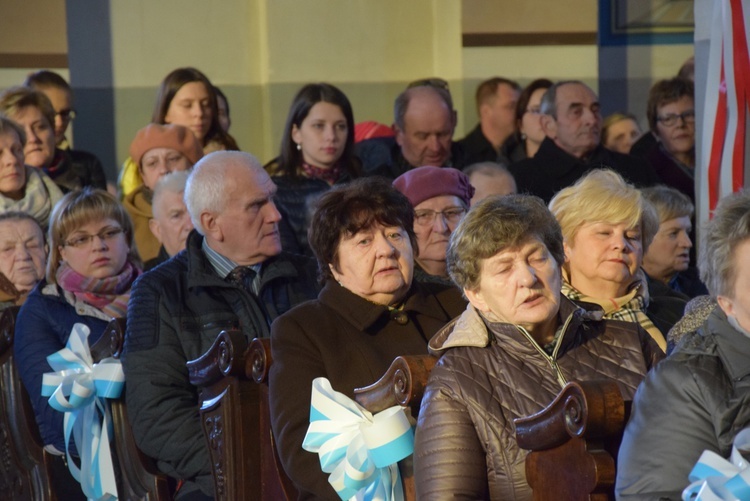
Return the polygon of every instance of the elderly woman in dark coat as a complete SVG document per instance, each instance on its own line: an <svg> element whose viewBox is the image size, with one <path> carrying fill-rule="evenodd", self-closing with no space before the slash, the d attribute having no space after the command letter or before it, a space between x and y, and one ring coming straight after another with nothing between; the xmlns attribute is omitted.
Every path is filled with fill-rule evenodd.
<svg viewBox="0 0 750 501"><path fill-rule="evenodd" d="M420 284L412 280L416 245L413 230L413 210L408 200L384 180L377 178L363 178L345 186L334 188L323 195L314 214L310 231L310 242L318 260L320 272L326 284L317 299L299 306L277 319L272 326L272 345L273 363L270 374L271 419L280 457L285 470L301 493L300 498L339 499L321 469L317 456L301 449L309 421L312 380L318 377L328 377L333 388L353 398L353 389L376 381L398 355L427 354L427 339L448 321L463 310L465 303L456 287L434 284Z"/></svg>
<svg viewBox="0 0 750 501"><path fill-rule="evenodd" d="M705 449L727 458L731 452L733 441L737 433L750 425L750 267L750 191L728 196L721 201L702 235L699 263L700 276L718 305L698 328L684 335L670 356L648 375L636 393L630 420L626 428L619 454L616 488L617 499L625 500L662 499L681 499L681 492L689 484L688 475Z"/></svg>
<svg viewBox="0 0 750 501"><path fill-rule="evenodd" d="M447 256L450 275L471 302L465 312L430 339L430 352L442 356L433 368L423 398L417 429L414 461L417 499L464 499L531 500L532 494L525 475L525 452L516 443L514 419L536 413L549 404L568 381L604 379L618 383L624 399L630 399L647 371L664 355L646 332L635 323L602 320L602 311L594 305L579 305L561 295L561 268L564 258L560 227L539 198L520 195L488 198L472 208L453 234Z"/></svg>

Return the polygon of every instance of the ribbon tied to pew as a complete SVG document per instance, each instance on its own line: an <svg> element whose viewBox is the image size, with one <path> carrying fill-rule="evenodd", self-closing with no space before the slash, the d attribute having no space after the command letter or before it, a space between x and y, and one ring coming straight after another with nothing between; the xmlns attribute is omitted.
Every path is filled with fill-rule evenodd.
<svg viewBox="0 0 750 501"><path fill-rule="evenodd" d="M124 376L120 361L112 358L103 359L100 363L93 363L87 340L90 332L85 324L75 323L65 348L47 357L48 362L55 372L43 374L42 395L49 396L49 403L52 408L64 413L64 433L68 465L72 475L80 483L86 498L104 501L117 499L117 491L110 447L110 437L112 433L111 415L105 399L119 397L124 387ZM73 460L69 450L71 435L80 458L80 469Z"/></svg>
<svg viewBox="0 0 750 501"><path fill-rule="evenodd" d="M342 500L403 501L403 490L397 462L413 454L414 437L412 428L402 406L394 406L373 415L347 396L333 390L328 379L320 377L313 381L312 390L310 424L303 443L303 449L319 455L322 471L330 473L329 482Z"/></svg>
<svg viewBox="0 0 750 501"><path fill-rule="evenodd" d="M731 454L728 460L711 451L704 451L690 473L689 479L692 483L683 491L682 496L683 501L738 501L750 500L750 462L743 455L743 451L747 454L750 450L750 428L746 428L737 434L734 440Z"/></svg>

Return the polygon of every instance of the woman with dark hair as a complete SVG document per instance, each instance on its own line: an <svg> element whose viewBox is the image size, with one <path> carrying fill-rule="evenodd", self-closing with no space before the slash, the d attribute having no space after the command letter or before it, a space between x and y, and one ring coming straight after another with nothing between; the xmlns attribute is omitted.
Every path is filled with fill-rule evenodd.
<svg viewBox="0 0 750 501"><path fill-rule="evenodd" d="M157 98L152 118L152 123L181 125L190 128L201 142L205 153L221 150L235 150L239 149L234 139L224 131L219 122L219 115L216 96L213 86L208 78L201 72L194 68L189 67L175 69L165 77L157 93Z"/></svg>
<svg viewBox="0 0 750 501"><path fill-rule="evenodd" d="M694 86L693 82L679 77L657 82L650 90L647 107L647 116L650 129L656 143L643 155L649 162L662 183L677 189L689 197L694 204L695 200L694 172L695 164L695 119Z"/></svg>
<svg viewBox="0 0 750 501"><path fill-rule="evenodd" d="M548 88L552 86L553 82L547 79L537 79L528 84L521 93L517 104L516 111L517 131L509 137L501 147L499 159L507 166L524 159L534 157L545 135L541 128L540 113L540 105L542 97Z"/></svg>
<svg viewBox="0 0 750 501"><path fill-rule="evenodd" d="M278 188L274 201L282 216L280 229L283 250L312 256L312 251L307 241L307 229L309 225L310 206L315 199L333 185L360 177L360 164L354 153L354 119L351 105L345 94L339 88L327 83L306 84L298 91L289 110L282 138L280 155L265 166Z"/></svg>
<svg viewBox="0 0 750 501"><path fill-rule="evenodd" d="M61 499L85 499L80 488L68 473L63 460L66 449L63 426L64 414L52 408L41 392L43 375L53 371L47 360L48 356L64 348L75 324L84 324L89 330L89 343L93 343L102 335L111 318L125 318L132 284L139 275L141 265L134 248L132 223L124 207L110 194L102 190L86 188L82 191L70 192L56 205L50 221L49 238L50 256L47 264L46 277L33 290L20 310L15 331L14 351L21 379L30 396L45 449L56 457L53 467L57 473L53 481L55 490Z"/></svg>
<svg viewBox="0 0 750 501"><path fill-rule="evenodd" d="M175 69L166 76L159 87L151 122L157 124L174 124L189 128L199 140L205 154L221 150L239 150L236 141L220 126L216 94L210 80L201 72L193 67ZM120 177L120 186L123 197L128 195L142 184L137 164L129 157L125 162Z"/></svg>
<svg viewBox="0 0 750 501"><path fill-rule="evenodd" d="M397 355L426 354L428 338L464 309L465 303L456 287L432 283L422 284L412 280L416 239L413 229L414 212L410 202L384 179L372 177L355 180L347 185L333 188L321 197L311 222L310 243L315 253L324 287L316 300L302 304L275 320L271 329L273 363L270 375L271 420L280 458L287 473L300 492L300 498L338 499L315 455L301 449L309 421L312 380L318 377L328 377L333 388L353 398L353 389L373 383L384 373Z"/></svg>

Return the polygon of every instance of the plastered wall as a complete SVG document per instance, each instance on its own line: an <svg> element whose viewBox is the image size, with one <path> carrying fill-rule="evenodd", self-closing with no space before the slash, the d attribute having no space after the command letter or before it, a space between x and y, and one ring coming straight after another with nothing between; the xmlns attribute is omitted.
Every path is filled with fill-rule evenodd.
<svg viewBox="0 0 750 501"><path fill-rule="evenodd" d="M125 156L134 133L149 121L159 81L173 68L194 65L206 73L229 97L233 123L231 131L242 148L266 161L275 156L290 100L299 87L310 81L328 81L341 87L353 103L356 119L391 123L393 99L409 80L436 75L449 80L459 115L457 138L472 128L476 121L473 96L477 83L496 74L513 78L524 84L537 77L582 79L596 89L600 81L597 44L464 47L462 35L493 32L502 34L595 33L597 28L597 0L572 0L568 2L497 0L377 0L158 0L98 1L107 8L92 9L91 0L0 0L0 89L19 83L34 67L34 61L64 60L71 46L71 73L61 64L60 72L71 79L79 101L99 100L105 105L89 107L90 119L75 123L75 137L92 149L102 146L101 154L112 178ZM628 102L637 102L654 79L673 75L692 50L692 45L628 47ZM107 118L106 130L94 132L113 137L109 149L91 133L96 118ZM7 64L23 59L22 68Z"/></svg>

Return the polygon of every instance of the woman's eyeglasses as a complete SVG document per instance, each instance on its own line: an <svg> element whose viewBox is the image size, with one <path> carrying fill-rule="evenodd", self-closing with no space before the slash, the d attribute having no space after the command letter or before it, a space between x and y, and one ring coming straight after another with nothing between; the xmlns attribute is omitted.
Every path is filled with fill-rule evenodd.
<svg viewBox="0 0 750 501"><path fill-rule="evenodd" d="M104 242L111 242L125 231L121 228L107 228L94 235L85 234L77 236L63 243L67 246L77 248L83 248L91 245L95 237L97 237Z"/></svg>
<svg viewBox="0 0 750 501"><path fill-rule="evenodd" d="M689 110L679 114L670 114L663 116L657 117L657 121L661 123L667 127L671 127L677 124L679 118L686 124L691 124L695 123L695 110Z"/></svg>
<svg viewBox="0 0 750 501"><path fill-rule="evenodd" d="M414 220L415 218L415 223L421 226L428 226L434 224L435 219L439 214L443 219L449 223L458 223L466 213L466 209L459 207L451 207L440 211L435 211L430 209L426 209L415 211Z"/></svg>

